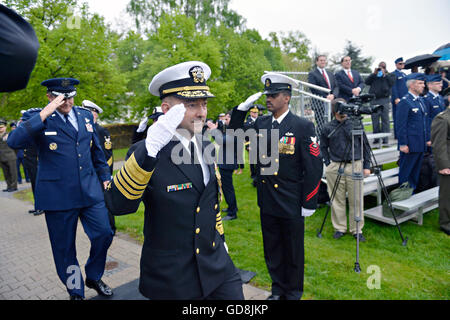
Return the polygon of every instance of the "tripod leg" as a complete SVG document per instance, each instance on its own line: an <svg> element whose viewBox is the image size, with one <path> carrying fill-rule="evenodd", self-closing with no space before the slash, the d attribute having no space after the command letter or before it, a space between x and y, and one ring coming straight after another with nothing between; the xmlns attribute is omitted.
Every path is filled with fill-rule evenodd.
<svg viewBox="0 0 450 320"><path fill-rule="evenodd" d="M322 238L322 232L324 228L326 221L332 205L334 199L339 185L341 179L344 174L345 165L343 169L341 164L339 169L338 172L335 183L333 187L332 193L330 197L330 201L323 221L321 227L319 231L318 229L317 236L318 238Z"/></svg>

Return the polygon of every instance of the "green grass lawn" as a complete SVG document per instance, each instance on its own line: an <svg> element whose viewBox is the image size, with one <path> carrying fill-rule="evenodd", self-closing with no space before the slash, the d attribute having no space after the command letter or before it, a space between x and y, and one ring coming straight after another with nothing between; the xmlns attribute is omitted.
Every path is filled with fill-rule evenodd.
<svg viewBox="0 0 450 320"><path fill-rule="evenodd" d="M321 239L317 238L316 234L322 223L326 208L320 208L313 217L306 219L305 234L305 290L304 299L358 299L450 299L450 266L448 256L450 249L449 238L438 229L438 210L425 214L423 227L409 221L401 225L402 233L409 238L407 247L402 246L400 235L395 227L376 222L366 218L364 233L368 241L360 245L360 263L362 271L359 275L353 271L356 258L356 242L350 234L338 240L331 238L334 232L329 216ZM259 209L256 203L256 190L251 184L248 164L243 175L233 175L239 210L237 220L224 222L225 233L231 256L237 267L258 273L251 284L264 289L270 290L271 281L267 271L263 255L262 238L259 217ZM143 214L143 205L136 214L115 218L118 230L129 234L142 242ZM373 275L366 272L370 266L378 266L381 271L381 288L370 290L367 285L368 279ZM367 207L372 201L369 197L366 202ZM222 203L222 208L226 207L226 203Z"/></svg>
<svg viewBox="0 0 450 320"><path fill-rule="evenodd" d="M450 296L450 265L449 260L450 244L448 236L439 230L437 209L425 214L423 227L411 222L400 224L403 234L409 238L408 246L402 246L400 236L396 227L379 223L369 219L365 221L364 234L368 241L360 245L360 263L362 271L359 275L353 271L356 258L356 242L350 234L338 240L333 239L333 230L329 216L321 239L317 238L316 234L322 223L327 208L323 207L317 211L315 215L306 219L305 230L305 268L304 299L319 300L327 299L352 300L427 299L449 300ZM226 240L233 260L237 267L258 273L250 284L270 291L271 281L267 271L263 255L262 238L259 217L259 209L256 202L256 189L251 185L249 166L247 165L242 175L233 175L239 210L237 220L224 221ZM118 231L126 233L142 243L144 209L142 204L137 213L115 218ZM381 289L368 289L367 282L372 275L367 272L370 266L376 266L380 269ZM32 200L31 190L15 193L22 200ZM375 203L373 198L367 197L365 203L366 208ZM396 164L388 164L384 169L394 167ZM221 208L227 207L223 201Z"/></svg>

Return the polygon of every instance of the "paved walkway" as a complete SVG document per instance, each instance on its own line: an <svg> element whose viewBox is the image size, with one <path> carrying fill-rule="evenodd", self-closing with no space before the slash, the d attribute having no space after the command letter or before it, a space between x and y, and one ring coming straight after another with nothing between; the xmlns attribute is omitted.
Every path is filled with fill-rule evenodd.
<svg viewBox="0 0 450 320"><path fill-rule="evenodd" d="M57 276L50 245L44 215L35 217L27 212L34 208L30 203L18 200L10 193L1 192L6 186L5 182L0 180L0 300L67 300L69 295ZM103 280L114 289L135 280L139 277L139 262L141 251L141 245L130 239L127 235L119 233L114 239L108 253L108 257L105 274ZM84 278L84 265L88 258L90 243L80 223L79 223L77 238L77 252ZM247 300L263 300L270 295L266 292L248 285L244 285L244 294ZM94 290L86 288L86 298L90 299L97 295ZM19 185L19 191L31 188L30 184Z"/></svg>

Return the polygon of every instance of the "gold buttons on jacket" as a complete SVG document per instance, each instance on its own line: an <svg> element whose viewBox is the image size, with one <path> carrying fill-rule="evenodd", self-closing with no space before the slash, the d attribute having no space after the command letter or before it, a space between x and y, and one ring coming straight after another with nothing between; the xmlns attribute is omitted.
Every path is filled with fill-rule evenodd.
<svg viewBox="0 0 450 320"><path fill-rule="evenodd" d="M278 184L275 184L274 187L276 189L280 188L279 187Z"/></svg>
<svg viewBox="0 0 450 320"><path fill-rule="evenodd" d="M212 244L212 245L214 248L216 244L215 243L214 241Z"/></svg>
<svg viewBox="0 0 450 320"><path fill-rule="evenodd" d="M275 159L275 162L278 163L279 163L279 159Z"/></svg>
<svg viewBox="0 0 450 320"><path fill-rule="evenodd" d="M196 211L198 213L200 213L200 207L198 207Z"/></svg>
<svg viewBox="0 0 450 320"><path fill-rule="evenodd" d="M196 251L197 256L200 252L200 249L197 248Z"/></svg>
<svg viewBox="0 0 450 320"><path fill-rule="evenodd" d="M274 176L278 176L278 172L276 172L275 171Z"/></svg>
<svg viewBox="0 0 450 320"><path fill-rule="evenodd" d="M196 230L196 234L199 234L200 232L200 228L197 228Z"/></svg>
<svg viewBox="0 0 450 320"><path fill-rule="evenodd" d="M216 211L218 208L218 204L216 204L214 208Z"/></svg>
<svg viewBox="0 0 450 320"><path fill-rule="evenodd" d="M264 180L262 180L262 183L265 184L267 182Z"/></svg>

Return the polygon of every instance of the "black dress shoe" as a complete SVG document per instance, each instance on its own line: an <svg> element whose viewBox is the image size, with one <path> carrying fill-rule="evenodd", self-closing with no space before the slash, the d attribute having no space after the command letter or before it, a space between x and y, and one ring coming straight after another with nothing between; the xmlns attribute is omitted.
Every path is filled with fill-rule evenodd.
<svg viewBox="0 0 450 320"><path fill-rule="evenodd" d="M224 221L228 221L237 219L237 216L236 215L232 216L228 215L223 218L221 219Z"/></svg>
<svg viewBox="0 0 450 320"><path fill-rule="evenodd" d="M39 216L45 213L43 210L38 210L32 214L34 214L34 216Z"/></svg>
<svg viewBox="0 0 450 320"><path fill-rule="evenodd" d="M359 235L358 233L359 239L360 242L365 242L366 240L362 233L360 233ZM357 235L355 234L352 236L356 239L357 239Z"/></svg>
<svg viewBox="0 0 450 320"><path fill-rule="evenodd" d="M273 295L269 296L266 300L270 300L274 301L283 300L282 296L278 295Z"/></svg>
<svg viewBox="0 0 450 320"><path fill-rule="evenodd" d="M28 213L30 214L34 214L38 211L34 210L29 210Z"/></svg>
<svg viewBox="0 0 450 320"><path fill-rule="evenodd" d="M18 188L13 188L15 189L7 189L7 192L13 192L18 191Z"/></svg>
<svg viewBox="0 0 450 320"><path fill-rule="evenodd" d="M339 239L345 235L343 232L338 231L337 230L333 236L334 239Z"/></svg>
<svg viewBox="0 0 450 320"><path fill-rule="evenodd" d="M78 295L71 295L70 298L70 300L84 300L84 298Z"/></svg>
<svg viewBox="0 0 450 320"><path fill-rule="evenodd" d="M106 296L112 296L113 294L112 289L101 280L96 281L92 280L86 279L86 286L89 288L96 290L99 295Z"/></svg>

